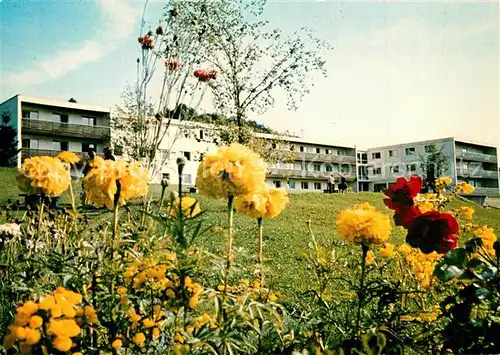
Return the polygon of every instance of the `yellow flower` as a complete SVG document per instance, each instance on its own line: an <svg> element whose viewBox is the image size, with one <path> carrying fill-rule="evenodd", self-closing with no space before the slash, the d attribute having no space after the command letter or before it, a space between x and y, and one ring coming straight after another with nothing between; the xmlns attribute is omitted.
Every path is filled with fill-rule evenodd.
<svg viewBox="0 0 500 355"><path fill-rule="evenodd" d="M109 209L113 209L115 196L118 191L118 183L120 186L119 204L122 205L132 199L142 197L146 195L148 190L148 170L140 165L137 161L129 164L124 161L119 161L105 160L95 158L92 164L92 168L88 174L83 180L86 199L85 203L93 203L99 207L105 206Z"/></svg>
<svg viewBox="0 0 500 355"><path fill-rule="evenodd" d="M71 349L72 345L72 341L70 337L64 336L56 336L56 337L53 342L54 347L60 351L65 352L69 351Z"/></svg>
<svg viewBox="0 0 500 355"><path fill-rule="evenodd" d="M56 336L69 337L74 337L80 334L81 329L76 323L74 319L66 319L56 320L52 319L49 324L47 332Z"/></svg>
<svg viewBox="0 0 500 355"><path fill-rule="evenodd" d="M182 212L184 217L193 217L199 214L202 211L198 202L195 198L188 196L184 196L186 197L182 197ZM179 210L181 198L177 198L174 202L173 206L167 207L167 213L172 217L177 217Z"/></svg>
<svg viewBox="0 0 500 355"><path fill-rule="evenodd" d="M57 158L64 162L71 164L74 164L80 161L80 159L75 153L68 151L63 151L57 155Z"/></svg>
<svg viewBox="0 0 500 355"><path fill-rule="evenodd" d="M263 187L250 194L243 195L236 198L234 206L237 212L244 214L256 219L259 218L273 218L279 215L284 209L289 200L287 191L280 188L269 188Z"/></svg>
<svg viewBox="0 0 500 355"><path fill-rule="evenodd" d="M118 339L115 339L112 343L111 345L113 349L118 349L122 347L122 340Z"/></svg>
<svg viewBox="0 0 500 355"><path fill-rule="evenodd" d="M37 315L30 317L29 324L30 328L34 328L33 329L41 327L43 323L43 319L39 316L35 316Z"/></svg>
<svg viewBox="0 0 500 355"><path fill-rule="evenodd" d="M171 288L167 289L166 293L167 297L171 298L171 299L175 298L175 292L171 289L169 289Z"/></svg>
<svg viewBox="0 0 500 355"><path fill-rule="evenodd" d="M118 287L117 292L118 295L122 296L126 294L127 292L127 288L126 288L122 286L120 287Z"/></svg>
<svg viewBox="0 0 500 355"><path fill-rule="evenodd" d="M437 261L444 255L433 252L429 254L425 254L417 248L413 248L406 244L402 244L397 250L404 255L407 263L411 268L415 274L416 277L420 282L421 287L425 290L429 290L432 285L432 282L434 278L433 274Z"/></svg>
<svg viewBox="0 0 500 355"><path fill-rule="evenodd" d="M367 265L371 265L375 259L375 255L374 254L370 249L367 253L365 260L365 261Z"/></svg>
<svg viewBox="0 0 500 355"><path fill-rule="evenodd" d="M214 197L220 197L237 196L247 194L257 190L263 186L265 182L266 165L262 158L257 154L245 146L238 144L233 144L229 146L219 147L215 153L205 155L205 156L198 169L196 184L202 194Z"/></svg>
<svg viewBox="0 0 500 355"><path fill-rule="evenodd" d="M146 339L144 334L142 333L137 333L133 338L132 340L135 344L139 346L143 344L145 340Z"/></svg>
<svg viewBox="0 0 500 355"><path fill-rule="evenodd" d="M436 183L439 184L447 186L451 184L452 183L452 179L449 177L442 177L438 179L437 178Z"/></svg>
<svg viewBox="0 0 500 355"><path fill-rule="evenodd" d="M470 194L474 192L475 188L466 182L462 181L460 182L458 182L455 187L455 191L464 193L465 194Z"/></svg>
<svg viewBox="0 0 500 355"><path fill-rule="evenodd" d="M474 215L475 211L473 208L467 207L462 207L462 209L461 209L463 214L466 219L471 220L473 217L473 213Z"/></svg>
<svg viewBox="0 0 500 355"><path fill-rule="evenodd" d="M174 337L174 340L179 343L181 344L184 343L184 338L178 333L176 333Z"/></svg>
<svg viewBox="0 0 500 355"><path fill-rule="evenodd" d="M482 248L490 255L493 256L495 255L494 244L497 240L497 236L495 235L494 230L493 228L489 228L486 226L484 226L474 231L474 235L482 239L483 244Z"/></svg>
<svg viewBox="0 0 500 355"><path fill-rule="evenodd" d="M56 158L45 156L36 156L25 160L22 166L19 170L19 174L16 179L20 190L28 194L38 194L42 193L48 196L58 196L68 189L71 181L71 178L67 166L60 160Z"/></svg>
<svg viewBox="0 0 500 355"><path fill-rule="evenodd" d="M270 293L269 296L269 301L272 302L276 302L277 298L277 297L274 293Z"/></svg>
<svg viewBox="0 0 500 355"><path fill-rule="evenodd" d="M379 251L380 256L385 257L392 257L394 254L394 245L393 245L389 243L385 243L383 249L382 247Z"/></svg>
<svg viewBox="0 0 500 355"><path fill-rule="evenodd" d="M189 301L189 308L191 309L195 309L199 301L199 299L198 295L195 295L191 297Z"/></svg>
<svg viewBox="0 0 500 355"><path fill-rule="evenodd" d="M39 331L35 329L28 329L30 328L26 329L26 335L25 340L26 344L32 345L36 344L40 341L41 335Z"/></svg>
<svg viewBox="0 0 500 355"><path fill-rule="evenodd" d="M21 314L26 314L24 315L30 316L35 313L38 309L38 304L32 301L26 301L22 306L18 308L17 312Z"/></svg>
<svg viewBox="0 0 500 355"><path fill-rule="evenodd" d="M365 245L376 244L382 244L388 240L391 230L389 217L375 210L376 209L367 203L355 206L353 209L344 210L340 214L337 221L337 232L347 241Z"/></svg>
<svg viewBox="0 0 500 355"><path fill-rule="evenodd" d="M151 328L155 326L155 322L152 320L148 318L147 318L143 320L143 324L144 328Z"/></svg>
<svg viewBox="0 0 500 355"><path fill-rule="evenodd" d="M55 306L56 304L56 302L54 296L50 295L47 295L40 300L39 304L39 308L42 310L49 310Z"/></svg>
<svg viewBox="0 0 500 355"><path fill-rule="evenodd" d="M160 329L158 328L154 328L152 331L152 335L153 339L157 339L160 335Z"/></svg>

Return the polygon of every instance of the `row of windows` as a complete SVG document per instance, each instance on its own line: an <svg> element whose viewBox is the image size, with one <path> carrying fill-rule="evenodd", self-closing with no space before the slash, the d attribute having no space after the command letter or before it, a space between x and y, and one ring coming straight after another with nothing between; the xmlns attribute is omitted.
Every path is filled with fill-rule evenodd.
<svg viewBox="0 0 500 355"><path fill-rule="evenodd" d="M50 121L64 123L69 123L69 114L52 113L52 120ZM39 111L23 110L22 113L22 118L34 120L39 120ZM96 126L97 125L97 121L96 117L81 116L81 123L77 123L79 124L92 126Z"/></svg>
<svg viewBox="0 0 500 355"><path fill-rule="evenodd" d="M193 179L191 174L182 174L182 183L185 184L192 184ZM170 173L162 173L162 179L165 179L170 180Z"/></svg>
<svg viewBox="0 0 500 355"><path fill-rule="evenodd" d="M407 164L406 167L406 173L412 172L416 172L417 170L417 165L415 164ZM399 165L394 165L396 166L391 166L390 169L391 173L394 174L402 173L403 172ZM374 168L370 169L373 173L371 174L376 175L382 175L382 168L378 167L379 168Z"/></svg>
<svg viewBox="0 0 500 355"><path fill-rule="evenodd" d="M37 139L22 139L22 147L25 149L40 149L40 141ZM69 151L69 142L65 141L58 141L52 140L52 150L57 151ZM81 145L81 152L88 152L91 150L96 150L96 145L93 143L87 143L83 142Z"/></svg>
<svg viewBox="0 0 500 355"><path fill-rule="evenodd" d="M319 182L315 182L311 183L311 187L312 186L314 190L322 190L322 184ZM308 190L310 185L310 183L309 182L302 181L300 184L302 190ZM297 188L296 187L296 181L288 181L287 184L288 188L292 190ZM273 187L279 188L283 187L282 182L283 181L277 180L273 181Z"/></svg>
<svg viewBox="0 0 500 355"><path fill-rule="evenodd" d="M407 147L409 148L405 148L405 156L415 156L416 152L416 148L414 147ZM392 157L398 157L398 150L389 150L387 155L391 158ZM382 153L380 152L372 152L372 159L381 159ZM429 153L431 150L431 145L425 145L424 148L425 153Z"/></svg>
<svg viewBox="0 0 500 355"><path fill-rule="evenodd" d="M319 154L324 154L329 155L334 154L342 156L346 156L346 152L343 150L336 150L328 148L323 148L315 147L317 148L303 146L299 146L298 148L300 152L307 152ZM290 147L290 151L295 151L296 147L293 143ZM276 143L272 143L272 149L277 149L277 145Z"/></svg>

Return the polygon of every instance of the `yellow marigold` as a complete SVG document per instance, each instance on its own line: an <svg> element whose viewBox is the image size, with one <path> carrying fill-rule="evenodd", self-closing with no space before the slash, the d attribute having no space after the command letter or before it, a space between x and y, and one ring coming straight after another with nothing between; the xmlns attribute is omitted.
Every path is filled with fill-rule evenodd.
<svg viewBox="0 0 500 355"><path fill-rule="evenodd" d="M93 203L99 207L105 206L109 209L113 209L115 196L118 190L118 183L120 186L119 204L122 205L132 199L142 197L146 195L148 190L148 170L140 165L138 162L128 163L124 161L118 161L95 159L92 165L92 168L83 181L86 199L86 203Z"/></svg>
<svg viewBox="0 0 500 355"><path fill-rule="evenodd" d="M123 344L121 339L115 339L112 343L111 345L113 349L117 349L121 348Z"/></svg>
<svg viewBox="0 0 500 355"><path fill-rule="evenodd" d="M152 331L152 335L153 339L157 339L160 335L160 329L158 328L154 328Z"/></svg>
<svg viewBox="0 0 500 355"><path fill-rule="evenodd" d="M27 328L26 331L25 343L31 345L37 344L40 340L41 338L41 334L38 330L34 329L31 329Z"/></svg>
<svg viewBox="0 0 500 355"><path fill-rule="evenodd" d="M385 243L383 249L382 247L379 251L380 256L385 257L392 257L394 254L394 245L389 243Z"/></svg>
<svg viewBox="0 0 500 355"><path fill-rule="evenodd" d="M373 252L370 249L367 253L365 260L365 261L367 265L371 265L374 261L375 260L375 256Z"/></svg>
<svg viewBox="0 0 500 355"><path fill-rule="evenodd" d="M262 187L261 189L249 194L238 196L235 200L235 204L234 206L237 212L244 214L256 219L259 218L273 218L279 215L284 209L289 200L287 191L280 188L270 188Z"/></svg>
<svg viewBox="0 0 500 355"><path fill-rule="evenodd" d="M174 201L173 205L167 207L167 213L172 217L177 217L181 201L182 199L182 211L184 217L193 217L199 214L201 210L199 203L194 197L186 196L181 198L183 199L178 198Z"/></svg>
<svg viewBox="0 0 500 355"><path fill-rule="evenodd" d="M493 228L489 228L486 226L484 226L474 231L474 235L477 237L481 238L483 243L483 247L489 255L493 256L495 255L494 244L497 240L497 236L495 235L494 230Z"/></svg>
<svg viewBox="0 0 500 355"><path fill-rule="evenodd" d="M147 318L143 320L143 324L144 328L151 328L155 326L155 321L151 319Z"/></svg>
<svg viewBox="0 0 500 355"><path fill-rule="evenodd" d="M427 194L418 194L414 200L415 205L418 207L422 214L427 212L432 211L437 209L438 202L438 194L429 193Z"/></svg>
<svg viewBox="0 0 500 355"><path fill-rule="evenodd" d="M266 165L262 158L257 154L245 146L238 144L233 144L229 146L219 147L215 153L205 155L205 156L198 169L196 183L201 194L216 197L220 197L237 196L247 194L257 190L263 186L265 182Z"/></svg>
<svg viewBox="0 0 500 355"><path fill-rule="evenodd" d="M455 189L456 192L461 192L465 194L470 194L474 192L475 188L466 182L462 181L456 184Z"/></svg>
<svg viewBox="0 0 500 355"><path fill-rule="evenodd" d="M57 320L51 319L49 325L47 332L56 336L67 337L74 337L80 334L81 330L74 319L65 319Z"/></svg>
<svg viewBox="0 0 500 355"><path fill-rule="evenodd" d="M50 295L47 295L40 300L39 305L40 309L45 310L49 310L55 306L56 304L56 302L54 296Z"/></svg>
<svg viewBox="0 0 500 355"><path fill-rule="evenodd" d="M38 309L38 304L32 301L26 301L22 306L17 309L18 314L24 314L28 316L30 316L35 313Z"/></svg>
<svg viewBox="0 0 500 355"><path fill-rule="evenodd" d="M390 220L389 217L375 210L376 209L367 203L355 206L353 209L348 209L341 212L337 221L337 232L347 241L365 245L376 244L382 244L388 240L391 230Z"/></svg>
<svg viewBox="0 0 500 355"><path fill-rule="evenodd" d="M135 344L139 346L143 344L145 340L146 339L144 334L142 333L137 333L132 339L132 340Z"/></svg>
<svg viewBox="0 0 500 355"><path fill-rule="evenodd" d="M452 183L452 179L449 177L442 177L436 180L436 184L439 184L447 186L451 184Z"/></svg>
<svg viewBox="0 0 500 355"><path fill-rule="evenodd" d="M199 296L196 294L192 296L189 301L189 308L191 309L195 309L197 307L199 300Z"/></svg>
<svg viewBox="0 0 500 355"><path fill-rule="evenodd" d="M30 318L29 323L30 328L34 328L33 329L41 327L43 323L43 319L39 316L38 316L35 315Z"/></svg>
<svg viewBox="0 0 500 355"><path fill-rule="evenodd" d="M66 336L56 336L53 342L54 347L60 351L65 352L69 351L70 350L72 346L72 339Z"/></svg>
<svg viewBox="0 0 500 355"><path fill-rule="evenodd" d="M466 219L471 220L473 217L474 212L475 214L475 210L473 208L469 207L462 207L461 211Z"/></svg>
<svg viewBox="0 0 500 355"><path fill-rule="evenodd" d="M74 164L80 161L80 159L75 153L68 151L63 151L57 155L57 158L64 162L71 164Z"/></svg>
<svg viewBox="0 0 500 355"><path fill-rule="evenodd" d="M122 296L126 294L127 292L127 288L122 286L120 287L118 287L117 292L118 295Z"/></svg>
<svg viewBox="0 0 500 355"><path fill-rule="evenodd" d="M71 178L67 166L60 160L56 158L45 156L36 156L25 160L22 166L19 170L19 174L16 179L20 190L28 194L38 194L42 193L48 196L58 196L68 189L71 181Z"/></svg>

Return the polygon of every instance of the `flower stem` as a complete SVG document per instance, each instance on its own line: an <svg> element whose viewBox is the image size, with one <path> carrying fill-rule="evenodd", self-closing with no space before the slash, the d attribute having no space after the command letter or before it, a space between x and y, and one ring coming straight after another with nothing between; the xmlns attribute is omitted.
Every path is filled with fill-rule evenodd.
<svg viewBox="0 0 500 355"><path fill-rule="evenodd" d="M366 257L369 249L367 245L362 244L362 264L361 262L362 271L360 283L360 287L358 293L358 305L356 321L356 328L358 332L360 329L360 324L361 310L364 304L365 293L364 286L365 277L366 271Z"/></svg>
<svg viewBox="0 0 500 355"><path fill-rule="evenodd" d="M69 189L72 207L74 215L73 216L73 221L75 233L76 233L77 229L77 218L76 205L73 188L72 186L71 175L70 178L70 182Z"/></svg>
<svg viewBox="0 0 500 355"><path fill-rule="evenodd" d="M114 256L114 252L117 246L118 233L119 211L119 204L121 189L121 185L119 181L116 182L117 186L117 190L114 197L113 218L113 231L112 235L113 243L113 249L112 247L113 253L113 258Z"/></svg>
<svg viewBox="0 0 500 355"><path fill-rule="evenodd" d="M234 196L230 195L228 198L228 230L227 237L226 252L227 254L225 275L224 276L224 294L227 290L228 279L228 275L231 264L232 256L233 229L233 208Z"/></svg>
<svg viewBox="0 0 500 355"><path fill-rule="evenodd" d="M263 282L263 225L262 221L263 221L262 217L257 218L258 228L258 253L257 258L261 285Z"/></svg>

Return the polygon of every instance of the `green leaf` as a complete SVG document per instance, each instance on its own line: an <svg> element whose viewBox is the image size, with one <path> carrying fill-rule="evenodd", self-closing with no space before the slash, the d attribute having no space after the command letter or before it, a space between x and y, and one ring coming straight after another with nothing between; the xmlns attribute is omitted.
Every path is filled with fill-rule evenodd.
<svg viewBox="0 0 500 355"><path fill-rule="evenodd" d="M467 264L467 254L466 250L461 248L450 250L444 257L445 262L449 265L453 265L461 268L465 268Z"/></svg>
<svg viewBox="0 0 500 355"><path fill-rule="evenodd" d="M476 252L477 248L483 245L483 242L481 238L475 238L470 240L465 244L465 248L469 253L473 253Z"/></svg>
<svg viewBox="0 0 500 355"><path fill-rule="evenodd" d="M475 291L475 295L479 300L483 300L487 298L491 293L491 291L489 289L485 288L480 288Z"/></svg>
<svg viewBox="0 0 500 355"><path fill-rule="evenodd" d="M448 281L456 277L461 276L464 272L464 270L457 267L453 265L448 265L444 263L441 263L436 267L434 271L434 275L440 280L444 282Z"/></svg>

